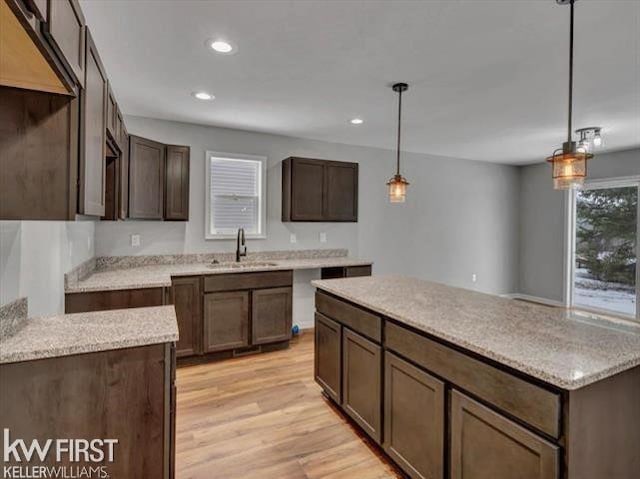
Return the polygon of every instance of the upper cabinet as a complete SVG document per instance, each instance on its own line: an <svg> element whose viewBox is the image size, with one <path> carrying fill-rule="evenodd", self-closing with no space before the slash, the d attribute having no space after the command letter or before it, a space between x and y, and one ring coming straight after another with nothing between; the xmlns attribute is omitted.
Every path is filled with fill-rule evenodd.
<svg viewBox="0 0 640 479"><path fill-rule="evenodd" d="M85 53L84 18L76 0L25 0L3 0L0 4L0 85L51 93L64 94L75 96L83 85Z"/></svg>
<svg viewBox="0 0 640 479"><path fill-rule="evenodd" d="M168 145L166 155L166 166L165 193L164 197L165 201L164 220L188 220L189 216L189 192L190 148L187 146Z"/></svg>
<svg viewBox="0 0 640 479"><path fill-rule="evenodd" d="M51 45L66 68L80 87L84 87L85 76L84 72L85 66L85 19L77 0L54 0L48 2L47 20L43 25L43 30ZM41 11L43 7L42 2L33 2L37 11Z"/></svg>
<svg viewBox="0 0 640 479"><path fill-rule="evenodd" d="M190 150L188 146L169 145L130 134L128 165L129 172L128 183L128 217L132 219L181 220L189 220L189 172Z"/></svg>
<svg viewBox="0 0 640 479"><path fill-rule="evenodd" d="M353 163L293 157L284 160L282 166L282 221L311 222L315 221L330 222L357 222L358 216L358 163Z"/></svg>
<svg viewBox="0 0 640 479"><path fill-rule="evenodd" d="M144 138L131 135L130 140L129 173L129 217L140 219L163 219L164 184L166 145Z"/></svg>
<svg viewBox="0 0 640 479"><path fill-rule="evenodd" d="M106 131L108 84L106 74L94 43L88 29L86 29L85 87L81 90L80 113L80 162L79 199L78 210L80 214L100 216L105 215Z"/></svg>

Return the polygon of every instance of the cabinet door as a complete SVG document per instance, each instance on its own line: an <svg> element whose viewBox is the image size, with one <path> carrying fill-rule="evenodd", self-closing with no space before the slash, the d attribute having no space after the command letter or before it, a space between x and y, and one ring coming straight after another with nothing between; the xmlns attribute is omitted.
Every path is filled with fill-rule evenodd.
<svg viewBox="0 0 640 479"><path fill-rule="evenodd" d="M323 161L294 158L291 165L291 220L298 221L322 221L324 217L323 196L324 198L324 165Z"/></svg>
<svg viewBox="0 0 640 479"><path fill-rule="evenodd" d="M558 466L558 448L541 438L477 402L454 390L451 394L451 479L555 479L559 477Z"/></svg>
<svg viewBox="0 0 640 479"><path fill-rule="evenodd" d="M291 338L292 314L292 287L286 287L284 288L274 288L255 290L252 293L252 344L255 345L287 340Z"/></svg>
<svg viewBox="0 0 640 479"><path fill-rule="evenodd" d="M123 125L121 133L122 140L121 141L120 169L119 201L119 219L126 219L128 216L129 184L129 139Z"/></svg>
<svg viewBox="0 0 640 479"><path fill-rule="evenodd" d="M315 313L314 375L316 381L335 402L341 403L341 354L342 328L340 324L331 320L322 314Z"/></svg>
<svg viewBox="0 0 640 479"><path fill-rule="evenodd" d="M201 277L179 277L172 279L171 299L176 311L179 333L179 338L176 348L176 353L178 357L190 356L201 353L202 326L203 322L202 316L201 305L202 301L200 283Z"/></svg>
<svg viewBox="0 0 640 479"><path fill-rule="evenodd" d="M344 409L364 430L375 442L381 443L381 377L382 373L381 360L381 347L350 330L345 328L342 337L342 358L343 363L342 378L342 405Z"/></svg>
<svg viewBox="0 0 640 479"><path fill-rule="evenodd" d="M189 220L189 200L190 148L186 146L167 145L166 173L165 196L165 214L164 218L168 220Z"/></svg>
<svg viewBox="0 0 640 479"><path fill-rule="evenodd" d="M96 48L88 29L86 29L86 42L85 87L81 90L80 139L80 177L79 210L81 214L100 216L105 215L105 174L106 162L105 158L106 132L107 84L106 75Z"/></svg>
<svg viewBox="0 0 640 479"><path fill-rule="evenodd" d="M385 352L384 432L384 449L402 468L412 478L427 479L443 479L445 396L445 384L391 353Z"/></svg>
<svg viewBox="0 0 640 479"><path fill-rule="evenodd" d="M48 21L44 24L44 31L54 49L67 68L81 87L85 87L85 65L86 61L85 52L86 45L85 26L85 20L77 0L48 0Z"/></svg>
<svg viewBox="0 0 640 479"><path fill-rule="evenodd" d="M117 136L116 126L117 110L117 105L113 91L110 84L108 84L107 114L106 126L107 132L111 137L112 139L116 140Z"/></svg>
<svg viewBox="0 0 640 479"><path fill-rule="evenodd" d="M358 164L354 163L336 162L326 161L325 184L325 213L324 217L325 221L335 221L356 222L358 215Z"/></svg>
<svg viewBox="0 0 640 479"><path fill-rule="evenodd" d="M129 166L129 217L141 219L163 219L163 200L165 161L165 145L148 139L130 135Z"/></svg>
<svg viewBox="0 0 640 479"><path fill-rule="evenodd" d="M210 352L226 350L247 346L249 342L249 291L244 291L212 293L204 295L204 352Z"/></svg>

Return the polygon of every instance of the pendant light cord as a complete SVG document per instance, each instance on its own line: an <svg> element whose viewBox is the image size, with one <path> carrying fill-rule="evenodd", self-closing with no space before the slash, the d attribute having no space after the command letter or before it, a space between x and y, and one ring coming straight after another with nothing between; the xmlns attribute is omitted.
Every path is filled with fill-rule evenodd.
<svg viewBox="0 0 640 479"><path fill-rule="evenodd" d="M398 115L398 119L397 140L397 175L400 175L400 156L401 134L401 123L402 101L402 90L400 87L399 92Z"/></svg>
<svg viewBox="0 0 640 479"><path fill-rule="evenodd" d="M570 31L569 54L569 98L568 119L568 123L567 142L572 142L572 111L573 89L573 60L574 38L574 0L570 0Z"/></svg>

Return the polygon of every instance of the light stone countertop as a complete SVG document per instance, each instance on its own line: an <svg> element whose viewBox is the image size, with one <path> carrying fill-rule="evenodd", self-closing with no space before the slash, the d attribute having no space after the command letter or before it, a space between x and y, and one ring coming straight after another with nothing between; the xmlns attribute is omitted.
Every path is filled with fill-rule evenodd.
<svg viewBox="0 0 640 479"><path fill-rule="evenodd" d="M563 309L529 303L402 276L372 276L354 278L311 281L316 287L478 354L566 390L575 390L636 366L640 365L640 325L589 316Z"/></svg>
<svg viewBox="0 0 640 479"><path fill-rule="evenodd" d="M22 328L12 336L1 341L0 346L0 364L119 349L178 341L178 329L174 306L159 306L61 315L28 319Z"/></svg>
<svg viewBox="0 0 640 479"><path fill-rule="evenodd" d="M256 261L259 265L239 268L227 268L223 267L211 268L205 263L152 265L92 272L88 277L69 285L65 289L65 293L76 293L96 291L165 287L171 286L171 276L207 275L248 272L285 270L317 269L322 268L371 265L373 262L349 257L325 257L323 258L288 259L267 259Z"/></svg>

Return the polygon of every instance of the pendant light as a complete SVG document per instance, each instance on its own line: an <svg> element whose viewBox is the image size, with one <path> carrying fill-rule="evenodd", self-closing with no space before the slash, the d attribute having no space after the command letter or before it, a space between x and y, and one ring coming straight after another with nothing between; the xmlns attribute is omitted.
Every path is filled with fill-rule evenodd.
<svg viewBox="0 0 640 479"><path fill-rule="evenodd" d="M562 148L556 150L546 160L552 164L552 174L554 182L554 189L564 190L581 188L587 173L587 161L594 156L582 146L578 146L572 139L572 112L573 90L573 55L574 33L574 4L576 0L555 0L560 5L570 5L570 30L569 53L569 87L568 118L567 141L563 143Z"/></svg>
<svg viewBox="0 0 640 479"><path fill-rule="evenodd" d="M391 203L404 203L406 196L406 189L409 183L400 173L400 162L401 140L401 124L402 102L402 93L408 89L408 85L405 83L397 83L392 86L393 91L397 92L399 97L398 106L398 117L397 140L397 144L396 173L387 183L389 194L389 199Z"/></svg>

